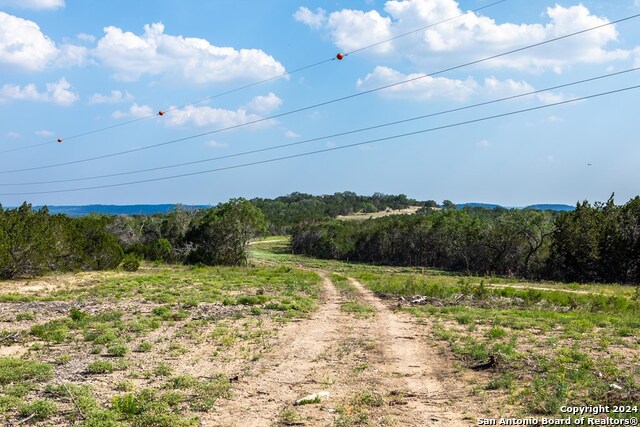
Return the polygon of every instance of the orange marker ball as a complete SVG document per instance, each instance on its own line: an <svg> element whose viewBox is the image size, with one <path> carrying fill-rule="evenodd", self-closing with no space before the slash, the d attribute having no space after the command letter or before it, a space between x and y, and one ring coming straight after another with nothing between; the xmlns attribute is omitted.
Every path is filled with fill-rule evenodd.
<svg viewBox="0 0 640 427"><path fill-rule="evenodd" d="M340 53L339 52L336 56L336 57L338 60L342 60L344 58L344 54Z"/></svg>
<svg viewBox="0 0 640 427"><path fill-rule="evenodd" d="M59 143L61 143L63 140L60 138L58 138L57 141Z"/></svg>
<svg viewBox="0 0 640 427"><path fill-rule="evenodd" d="M164 111L160 110L158 113L159 116L163 116L165 113Z"/></svg>

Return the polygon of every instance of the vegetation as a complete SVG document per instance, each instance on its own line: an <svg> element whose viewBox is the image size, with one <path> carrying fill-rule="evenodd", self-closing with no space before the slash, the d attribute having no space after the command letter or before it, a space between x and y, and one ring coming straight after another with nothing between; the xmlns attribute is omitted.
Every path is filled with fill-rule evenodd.
<svg viewBox="0 0 640 427"><path fill-rule="evenodd" d="M250 201L263 212L268 223L269 231L273 234L288 234L292 227L302 222L324 220L337 217L339 215L347 215L358 212L369 213L381 211L388 209L402 209L412 206L426 206L437 207L436 203L432 201L426 202L419 202L404 195L387 195L380 193L375 193L371 196L360 196L352 192L341 192L331 195L315 196L308 194L295 192L289 195L270 199L255 198Z"/></svg>
<svg viewBox="0 0 640 427"><path fill-rule="evenodd" d="M640 196L621 206L615 206L612 199L605 204L581 202L574 211L559 213L544 212L535 210L515 210L474 208L434 210L424 210L422 214L380 218L359 222L329 221L304 223L294 228L291 243L293 252L326 259L338 259L390 265L432 267L467 273L569 281L598 282L640 283Z"/></svg>
<svg viewBox="0 0 640 427"><path fill-rule="evenodd" d="M125 274L120 271L73 275L75 287L31 294L2 294L0 320L13 321L25 309L20 332L0 331L0 350L22 347L26 352L20 357L0 357L0 423L34 425L129 426L199 426L201 413L212 411L220 398L230 396L237 363L228 361L238 360L250 365L273 345L272 333L283 323L294 317L304 317L315 307L319 292L320 280L315 273L280 267L257 268L253 267L156 266L143 263L143 268L134 274ZM184 372L195 364L202 376L191 376ZM207 349L197 358L190 350L196 348ZM218 372L213 366L228 368L230 372ZM69 307L68 311L62 313L57 307ZM15 340L4 339L16 335Z"/></svg>
<svg viewBox="0 0 640 427"><path fill-rule="evenodd" d="M100 270L116 268L124 255L115 237L108 233L105 228L107 222L105 218L90 217L78 218L70 218L63 215L49 215L46 207L36 211L32 210L30 205L25 203L17 209L5 210L0 206L0 278L12 278L20 276L34 276L50 271Z"/></svg>

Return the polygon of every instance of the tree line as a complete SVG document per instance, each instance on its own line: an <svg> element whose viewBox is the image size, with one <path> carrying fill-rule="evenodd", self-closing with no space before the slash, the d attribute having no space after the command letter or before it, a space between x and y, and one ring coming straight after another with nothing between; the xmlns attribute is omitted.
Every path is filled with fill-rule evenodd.
<svg viewBox="0 0 640 427"><path fill-rule="evenodd" d="M613 196L605 203L579 202L574 211L560 213L549 211L472 208L454 209L423 209L418 215L401 215L363 221L305 221L292 230L292 248L295 253L319 257L390 265L431 267L472 274L514 276L530 279L546 279L562 281L640 283L640 196L621 206L614 205Z"/></svg>
<svg viewBox="0 0 640 427"><path fill-rule="evenodd" d="M256 198L249 200L263 212L268 223L269 231L273 234L289 234L294 226L303 221L331 219L338 216L361 212L368 213L383 211L387 209L402 209L412 206L425 206L438 207L437 203L433 201L423 202L408 198L405 194L395 195L387 195L378 192L370 196L360 196L353 192L346 191L344 192L337 192L332 195L315 196L310 194L296 192L273 199Z"/></svg>
<svg viewBox="0 0 640 427"><path fill-rule="evenodd" d="M241 265L247 261L247 245L254 236L266 231L266 222L261 211L244 199L233 199L214 208L194 211L178 207L167 215L135 216L116 216L96 215L74 218L59 214L51 215L46 207L36 210L26 203L16 209L3 209L0 204L0 278L9 278L35 276L52 271L57 272L112 269L118 267L125 257L175 263L218 265Z"/></svg>

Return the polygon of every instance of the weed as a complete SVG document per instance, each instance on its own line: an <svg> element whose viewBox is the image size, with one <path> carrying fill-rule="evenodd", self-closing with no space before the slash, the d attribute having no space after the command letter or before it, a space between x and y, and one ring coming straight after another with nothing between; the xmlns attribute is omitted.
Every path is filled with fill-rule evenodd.
<svg viewBox="0 0 640 427"><path fill-rule="evenodd" d="M47 400L36 400L30 403L21 405L19 408L19 413L21 417L30 417L35 421L43 420L49 418L55 414L59 410L53 401Z"/></svg>
<svg viewBox="0 0 640 427"><path fill-rule="evenodd" d="M100 360L91 363L86 367L86 372L90 374L105 374L113 372L115 368L113 364L108 361Z"/></svg>
<svg viewBox="0 0 640 427"><path fill-rule="evenodd" d="M121 344L118 344L108 347L107 352L108 355L114 357L123 357L129 352L129 348L126 346Z"/></svg>
<svg viewBox="0 0 640 427"><path fill-rule="evenodd" d="M166 363L162 362L155 368L153 372L155 376L161 376L165 377L170 375L172 373L172 369L171 366Z"/></svg>
<svg viewBox="0 0 640 427"><path fill-rule="evenodd" d="M36 319L36 314L33 312L21 312L16 315L16 321L31 321Z"/></svg>
<svg viewBox="0 0 640 427"><path fill-rule="evenodd" d="M0 357L0 385L15 383L23 381L45 381L53 377L53 369L51 365L46 364L35 361L23 360L10 357Z"/></svg>
<svg viewBox="0 0 640 427"><path fill-rule="evenodd" d="M149 352L151 351L153 346L151 342L147 341L142 341L138 346L136 350L138 352L145 352L143 353Z"/></svg>

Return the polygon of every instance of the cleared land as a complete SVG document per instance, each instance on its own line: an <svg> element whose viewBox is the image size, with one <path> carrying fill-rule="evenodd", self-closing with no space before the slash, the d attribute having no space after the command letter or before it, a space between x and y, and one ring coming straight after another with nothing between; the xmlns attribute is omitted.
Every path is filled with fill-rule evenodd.
<svg viewBox="0 0 640 427"><path fill-rule="evenodd" d="M251 268L193 268L146 265L140 271L67 275L24 281L0 282L0 419L10 425L159 426L266 426L283 425L332 426L474 426L478 417L519 416L557 416L561 404L640 404L639 293L630 287L520 283L488 278L459 277L442 272L359 265L289 255L286 238L275 238L252 245L254 255Z"/></svg>

